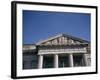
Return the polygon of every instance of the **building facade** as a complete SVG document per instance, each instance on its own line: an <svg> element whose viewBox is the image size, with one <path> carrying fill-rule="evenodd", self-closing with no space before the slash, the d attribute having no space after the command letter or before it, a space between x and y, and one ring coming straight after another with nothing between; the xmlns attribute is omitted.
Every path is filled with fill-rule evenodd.
<svg viewBox="0 0 100 80"><path fill-rule="evenodd" d="M90 42L76 37L64 34L60 34L58 35L57 35L53 37L51 37L47 39L37 42L39 43L33 44L24 44L23 47L23 69L36 69L51 68L55 68L72 67L81 67L90 66L91 64L91 57L90 46Z"/></svg>

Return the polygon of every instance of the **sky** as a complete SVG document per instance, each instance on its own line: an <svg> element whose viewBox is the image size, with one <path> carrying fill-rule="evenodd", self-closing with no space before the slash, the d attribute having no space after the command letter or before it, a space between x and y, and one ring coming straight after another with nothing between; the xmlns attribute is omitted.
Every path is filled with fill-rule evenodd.
<svg viewBox="0 0 100 80"><path fill-rule="evenodd" d="M41 40L46 39L49 37L53 36L57 34L61 34L62 33L71 35L76 37L81 38L85 40L90 41L90 28L91 24L90 26L91 15L86 13L78 13L62 12L57 12L41 11L35 11L27 10L23 10L23 44L33 44Z"/></svg>

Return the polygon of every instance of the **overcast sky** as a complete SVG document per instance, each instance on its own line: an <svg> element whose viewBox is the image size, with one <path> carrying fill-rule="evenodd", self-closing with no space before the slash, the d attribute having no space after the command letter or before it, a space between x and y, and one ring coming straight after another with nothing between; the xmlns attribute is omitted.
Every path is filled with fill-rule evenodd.
<svg viewBox="0 0 100 80"><path fill-rule="evenodd" d="M39 11L32 11L24 10L23 13L23 43L26 44L30 44L38 42L40 40L42 40L52 36L56 34L65 33L65 34L69 34L73 36L74 36L90 41L90 19L91 21L90 17L91 18L90 14L80 13L76 13L60 12L55 12Z"/></svg>

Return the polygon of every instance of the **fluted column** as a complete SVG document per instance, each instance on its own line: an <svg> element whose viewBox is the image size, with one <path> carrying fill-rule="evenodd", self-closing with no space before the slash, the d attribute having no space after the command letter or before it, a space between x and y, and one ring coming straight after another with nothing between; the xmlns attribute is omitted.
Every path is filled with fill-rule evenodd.
<svg viewBox="0 0 100 80"><path fill-rule="evenodd" d="M38 62L38 67L40 70L43 66L43 55L39 55Z"/></svg>
<svg viewBox="0 0 100 80"><path fill-rule="evenodd" d="M84 52L83 56L83 60L86 67L88 65L87 58L86 54Z"/></svg>
<svg viewBox="0 0 100 80"><path fill-rule="evenodd" d="M58 68L58 54L55 54L54 57L54 68Z"/></svg>
<svg viewBox="0 0 100 80"><path fill-rule="evenodd" d="M70 67L73 67L74 65L73 58L73 54L71 52L69 55L69 63Z"/></svg>

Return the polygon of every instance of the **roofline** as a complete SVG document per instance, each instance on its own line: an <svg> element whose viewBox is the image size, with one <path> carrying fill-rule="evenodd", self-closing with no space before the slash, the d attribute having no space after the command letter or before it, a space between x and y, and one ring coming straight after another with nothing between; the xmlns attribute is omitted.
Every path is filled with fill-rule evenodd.
<svg viewBox="0 0 100 80"><path fill-rule="evenodd" d="M51 37L48 38L40 41L35 44L38 45L49 40L51 40L58 37L62 36L66 36L71 38L74 39L78 40L79 41L84 41L88 43L89 43L91 42L77 37L76 37L66 34L58 34L58 35Z"/></svg>
<svg viewBox="0 0 100 80"><path fill-rule="evenodd" d="M90 43L90 41L85 40L81 38L73 36L67 34L63 34L64 36L68 36L72 38L76 39L80 41L84 41L88 43Z"/></svg>
<svg viewBox="0 0 100 80"><path fill-rule="evenodd" d="M56 35L48 38L40 41L35 44L37 45L43 42L54 39L55 38L62 36L62 34L58 34L60 35Z"/></svg>

